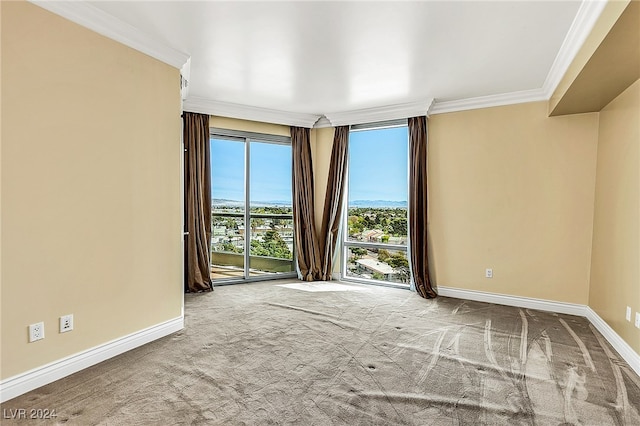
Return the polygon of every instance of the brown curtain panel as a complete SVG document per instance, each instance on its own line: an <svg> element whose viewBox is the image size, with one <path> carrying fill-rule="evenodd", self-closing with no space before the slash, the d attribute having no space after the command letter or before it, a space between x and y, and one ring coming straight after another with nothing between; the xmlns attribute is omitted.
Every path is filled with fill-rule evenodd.
<svg viewBox="0 0 640 426"><path fill-rule="evenodd" d="M322 262L320 266L320 280L331 280L335 255L341 220L341 215L343 200L344 187L346 183L346 175L348 152L349 126L342 126L335 129L325 201L322 222L322 228L320 241L323 246L321 251L322 257Z"/></svg>
<svg viewBox="0 0 640 426"><path fill-rule="evenodd" d="M417 293L424 298L435 298L437 294L432 285L429 274L428 253L428 232L427 225L428 221L427 174L427 120L425 116L408 118L409 140L409 154L410 158L409 171L409 229L410 257L412 277Z"/></svg>
<svg viewBox="0 0 640 426"><path fill-rule="evenodd" d="M314 202L314 188L310 140L310 129L291 126L292 160L293 217L295 245L300 279L304 281L312 281L321 279L320 272L321 257L315 225Z"/></svg>
<svg viewBox="0 0 640 426"><path fill-rule="evenodd" d="M210 274L211 211L211 184L210 161L209 115L183 112L183 137L185 148L184 172L185 222L185 231L189 233L185 238L185 292L196 292L212 290L213 286Z"/></svg>

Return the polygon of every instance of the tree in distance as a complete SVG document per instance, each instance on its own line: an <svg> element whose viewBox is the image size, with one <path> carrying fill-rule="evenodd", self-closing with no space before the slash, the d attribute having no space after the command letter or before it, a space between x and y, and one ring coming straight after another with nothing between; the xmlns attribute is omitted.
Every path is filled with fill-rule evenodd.
<svg viewBox="0 0 640 426"><path fill-rule="evenodd" d="M267 230L265 233L262 241L255 239L251 241L250 255L271 257L285 259L292 259L293 256L286 243L277 231L273 230Z"/></svg>

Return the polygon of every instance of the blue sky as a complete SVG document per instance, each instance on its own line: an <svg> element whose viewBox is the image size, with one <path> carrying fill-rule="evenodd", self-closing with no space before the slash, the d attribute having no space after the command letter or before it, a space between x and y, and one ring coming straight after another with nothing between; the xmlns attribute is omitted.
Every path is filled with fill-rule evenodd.
<svg viewBox="0 0 640 426"><path fill-rule="evenodd" d="M406 127L379 130L352 132L350 136L349 153L349 201L368 200L407 201L407 191L408 136ZM251 154L250 179L251 201L259 202L280 201L291 202L291 146L255 142L251 142L250 150ZM234 200L239 201L244 199L244 142L211 139L211 160L212 198Z"/></svg>
<svg viewBox="0 0 640 426"><path fill-rule="evenodd" d="M292 199L291 190L291 146L255 142L251 142L250 151L251 160L250 171L251 202L283 201L291 203ZM211 139L211 156L212 198L236 200L237 201L244 200L244 143L226 140Z"/></svg>
<svg viewBox="0 0 640 426"><path fill-rule="evenodd" d="M398 127L386 129L351 132L349 142L349 202L356 200L370 200L407 201L408 181L408 127Z"/></svg>

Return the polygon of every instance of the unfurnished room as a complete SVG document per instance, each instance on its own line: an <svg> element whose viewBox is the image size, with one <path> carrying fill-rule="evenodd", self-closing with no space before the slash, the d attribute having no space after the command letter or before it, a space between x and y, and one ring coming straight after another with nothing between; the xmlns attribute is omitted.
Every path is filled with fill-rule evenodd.
<svg viewBox="0 0 640 426"><path fill-rule="evenodd" d="M476 1L96 1L1 0L0 5L0 423L10 425L267 425L640 425L640 0Z"/></svg>

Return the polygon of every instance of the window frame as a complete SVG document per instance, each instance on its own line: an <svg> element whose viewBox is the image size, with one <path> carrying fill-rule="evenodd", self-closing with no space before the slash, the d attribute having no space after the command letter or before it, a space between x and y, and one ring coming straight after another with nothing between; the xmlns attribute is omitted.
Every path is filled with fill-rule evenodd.
<svg viewBox="0 0 640 426"><path fill-rule="evenodd" d="M293 271L282 273L268 273L263 276L250 276L251 238L247 232L251 218L250 195L250 179L251 173L250 166L251 142L264 143L291 146L291 136L286 136L260 133L256 132L210 127L209 130L209 138L235 141L244 143L244 213L245 231L243 259L243 276L225 279L219 279L214 281L214 286L220 286L265 281L278 279L297 278L297 260L295 246L295 242L293 245L292 255Z"/></svg>
<svg viewBox="0 0 640 426"><path fill-rule="evenodd" d="M410 259L409 224L408 212L410 191L407 191L407 210L406 214L407 226L407 243L403 245L384 243L362 242L348 241L349 190L350 174L350 162L348 158L346 170L346 179L343 196L344 200L341 214L342 236L340 240L340 275L342 281L406 289L410 289L412 280L411 274ZM407 283L397 283L388 281L348 276L347 269L348 251L350 247L357 247L377 249L382 249L394 251L404 251L409 264L409 278ZM408 119L387 120L383 121L359 124L350 126L349 133L361 131L380 130L392 128L408 127ZM407 167L407 180L406 184L409 188L409 167ZM407 166L409 165L409 155L407 155Z"/></svg>

